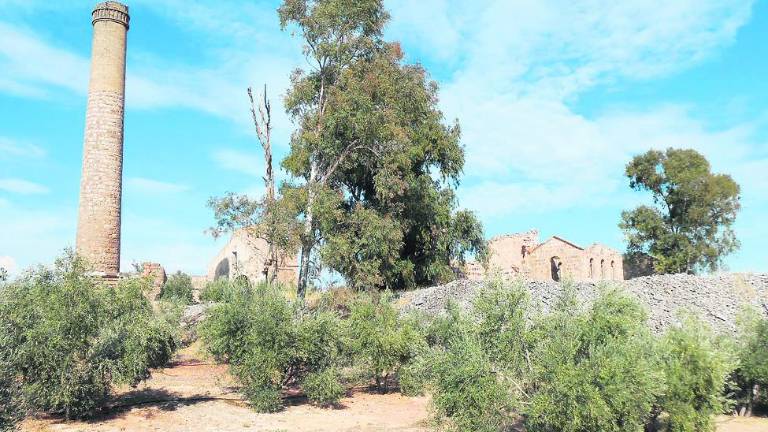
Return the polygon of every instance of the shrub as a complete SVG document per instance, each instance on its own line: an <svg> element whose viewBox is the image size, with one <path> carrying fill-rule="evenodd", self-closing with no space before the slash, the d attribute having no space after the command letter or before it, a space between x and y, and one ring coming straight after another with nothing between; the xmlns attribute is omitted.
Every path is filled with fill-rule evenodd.
<svg viewBox="0 0 768 432"><path fill-rule="evenodd" d="M377 389L384 392L388 391L390 378L394 377L402 366L414 358L425 346L425 341L418 324L415 320L400 317L390 301L388 294L374 302L370 297L362 296L352 304L348 325L352 352L356 364L362 367L368 377L374 379Z"/></svg>
<svg viewBox="0 0 768 432"><path fill-rule="evenodd" d="M20 402L20 390L18 384L14 378L10 373L11 368L7 365L0 363L0 432L12 431L21 417L22 409Z"/></svg>
<svg viewBox="0 0 768 432"><path fill-rule="evenodd" d="M738 412L743 415L751 415L755 405L763 403L768 399L765 394L768 389L768 318L760 315L755 311L749 310L744 313L740 320L739 327L741 337L738 351L739 367L735 374L735 380L739 388L739 400L740 408Z"/></svg>
<svg viewBox="0 0 768 432"><path fill-rule="evenodd" d="M583 312L573 310L571 300L562 301L552 314L542 318L535 329L537 344L533 353L533 393L526 411L526 429L530 431L639 431L646 424L654 401L663 388L655 357L652 338L645 324L645 313L637 302L614 290L602 292L591 308Z"/></svg>
<svg viewBox="0 0 768 432"><path fill-rule="evenodd" d="M176 346L175 330L170 323L157 317L142 292L150 287L141 279L123 280L118 287L99 284L97 280L87 276L87 268L82 260L69 253L57 261L53 269L41 268L18 279L0 292L0 341L4 342L0 357L1 375L18 383L26 409L64 414L68 418L88 415L105 403L114 384L136 384L149 377L150 368L162 366L169 360Z"/></svg>
<svg viewBox="0 0 768 432"><path fill-rule="evenodd" d="M500 279L492 279L486 283L475 298L473 305L477 335L484 350L492 361L508 369L515 374L520 375L526 367L526 353L530 348L529 334L526 318L529 311L528 300L528 294L521 281L505 282Z"/></svg>
<svg viewBox="0 0 768 432"><path fill-rule="evenodd" d="M252 288L249 282L245 279L239 279L231 280L223 278L219 278L206 284L200 294L200 300L206 302L212 302L216 303L232 301L242 296L251 292Z"/></svg>
<svg viewBox="0 0 768 432"><path fill-rule="evenodd" d="M441 355L435 356L431 366L434 379L432 390L433 404L437 418L447 429L459 431L494 432L504 430L514 422L511 388L504 384L478 341L467 338L460 342L456 341Z"/></svg>
<svg viewBox="0 0 768 432"><path fill-rule="evenodd" d="M182 302L184 304L193 304L193 286L191 277L180 271L169 277L161 289L160 296L161 300Z"/></svg>
<svg viewBox="0 0 768 432"><path fill-rule="evenodd" d="M667 384L665 393L658 400L658 411L664 411L668 416L666 420L670 432L694 432L713 430L713 415L722 412L728 405L723 393L728 376L734 368L735 362L730 351L719 338L715 337L708 326L699 320L689 317L684 322L682 326L669 329L662 339L660 353Z"/></svg>
<svg viewBox="0 0 768 432"><path fill-rule="evenodd" d="M303 381L303 388L307 396L312 403L322 406L330 406L338 403L341 398L345 395L346 391L344 387L340 382L339 373L334 369L329 368L322 371L309 373Z"/></svg>
<svg viewBox="0 0 768 432"><path fill-rule="evenodd" d="M208 317L201 325L200 333L208 351L218 359L229 361L234 376L242 385L244 394L257 411L270 412L282 409L281 392L284 386L301 385L312 401L321 404L333 403L339 393L338 373L333 372L341 357L343 340L341 323L338 317L331 313L315 312L303 313L276 287L261 285L252 292L245 291L235 292L228 301L212 308ZM337 380L335 386L329 383L332 378Z"/></svg>

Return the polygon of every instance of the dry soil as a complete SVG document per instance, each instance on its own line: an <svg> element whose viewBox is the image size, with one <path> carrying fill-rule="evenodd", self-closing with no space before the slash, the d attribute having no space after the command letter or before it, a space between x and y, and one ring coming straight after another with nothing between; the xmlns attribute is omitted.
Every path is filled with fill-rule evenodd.
<svg viewBox="0 0 768 432"><path fill-rule="evenodd" d="M330 409L313 407L300 398L289 399L289 405L283 412L272 414L257 414L247 407L233 385L225 367L200 360L195 346L183 351L169 368L155 372L150 380L135 389L120 389L114 406L107 414L87 422L67 422L54 418L29 419L22 424L22 431L29 432L60 431L99 431L227 432L240 431L267 431L380 432L384 431L429 432L428 399L405 397L398 394L382 395L359 391L342 400L338 407ZM720 417L718 421L718 432L768 432L768 419Z"/></svg>

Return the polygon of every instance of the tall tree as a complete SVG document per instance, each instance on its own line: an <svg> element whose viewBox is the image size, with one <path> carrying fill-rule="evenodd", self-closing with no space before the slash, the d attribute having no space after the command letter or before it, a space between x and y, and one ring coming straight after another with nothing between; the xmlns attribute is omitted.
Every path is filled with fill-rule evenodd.
<svg viewBox="0 0 768 432"><path fill-rule="evenodd" d="M292 77L293 85L286 98L286 109L299 127L291 139L291 150L282 166L302 183L293 186L296 195L304 200L301 274L299 295L305 290L312 252L319 244L322 261L342 274L357 288L399 288L451 278L451 261L462 261L466 253L482 253L485 247L481 225L470 211L455 212L456 202L453 187L458 184L464 161L458 125L446 126L437 105L437 86L420 66L404 64L399 44L383 42L381 33L388 16L380 0L288 0L279 10L282 26L296 25L304 37L306 58L314 67L308 71L296 71Z"/></svg>
<svg viewBox="0 0 768 432"><path fill-rule="evenodd" d="M723 257L738 249L739 243L732 228L740 207L739 186L729 175L712 173L709 163L704 156L693 150L669 149L664 152L653 150L635 157L625 168L632 190L652 192L655 206L641 206L633 210L623 212L620 227L624 232L628 241L628 254L646 253L655 261L655 270L660 273L693 273L703 270L714 271L721 266Z"/></svg>
<svg viewBox="0 0 768 432"><path fill-rule="evenodd" d="M321 196L327 195L327 184L341 162L363 144L356 142L343 142L327 139L327 108L328 96L337 82L340 73L358 59L371 55L382 44L381 37L383 28L388 18L381 0L285 0L278 10L282 29L295 24L304 39L304 54L311 67L309 71L296 70L291 77L292 86L286 98L286 110L299 125L291 140L291 152L285 165L293 174L304 179L302 191L304 200L303 225L298 294L303 299L309 277L312 251L321 237L315 217ZM297 164L303 164L300 170Z"/></svg>

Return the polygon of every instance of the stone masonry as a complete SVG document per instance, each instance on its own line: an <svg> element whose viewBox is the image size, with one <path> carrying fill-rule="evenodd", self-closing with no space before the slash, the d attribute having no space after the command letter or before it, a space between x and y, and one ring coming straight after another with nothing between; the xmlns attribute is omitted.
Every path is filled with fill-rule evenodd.
<svg viewBox="0 0 768 432"><path fill-rule="evenodd" d="M79 254L88 260L96 272L107 277L116 277L120 268L120 245L124 112L126 43L129 24L128 6L115 2L104 2L96 5L92 14L93 33L91 70L86 118L76 247Z"/></svg>
<svg viewBox="0 0 768 432"><path fill-rule="evenodd" d="M558 281L568 279L578 281L624 280L623 258L620 252L596 242L585 249L560 237L554 236L543 242L539 243L539 233L536 229L527 232L497 236L488 241L489 256L486 268L473 261L467 264L464 273L467 278L473 280L480 280L488 273L511 277L521 276L527 279L545 281Z"/></svg>

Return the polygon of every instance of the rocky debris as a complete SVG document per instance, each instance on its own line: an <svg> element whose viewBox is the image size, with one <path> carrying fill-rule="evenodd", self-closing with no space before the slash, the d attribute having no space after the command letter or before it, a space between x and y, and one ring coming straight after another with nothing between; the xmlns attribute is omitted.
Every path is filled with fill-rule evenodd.
<svg viewBox="0 0 768 432"><path fill-rule="evenodd" d="M189 328L194 326L198 324L205 319L207 310L214 306L214 303L201 303L187 306L182 315L181 319L181 323L183 328Z"/></svg>
<svg viewBox="0 0 768 432"><path fill-rule="evenodd" d="M768 315L768 274L732 273L709 276L697 276L684 274L647 276L624 281L610 282L638 298L649 310L649 324L655 332L661 332L666 328L679 322L686 312L693 313L711 325L719 332L736 333L738 315L746 306L750 306ZM465 310L471 307L472 300L482 285L482 281L458 280L447 284L408 292L401 296L399 303L403 312L415 310L435 314L445 311L448 302L452 301ZM558 299L562 291L562 285L553 281L525 281L525 285L529 291L534 308L546 313ZM605 285L592 282L575 282L574 286L578 298L588 305Z"/></svg>
<svg viewBox="0 0 768 432"><path fill-rule="evenodd" d="M207 314L208 309L215 305L214 303L201 303L187 306L183 313L181 318L182 340L182 346L189 346L198 339L197 329L197 325L205 319Z"/></svg>

